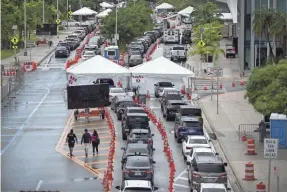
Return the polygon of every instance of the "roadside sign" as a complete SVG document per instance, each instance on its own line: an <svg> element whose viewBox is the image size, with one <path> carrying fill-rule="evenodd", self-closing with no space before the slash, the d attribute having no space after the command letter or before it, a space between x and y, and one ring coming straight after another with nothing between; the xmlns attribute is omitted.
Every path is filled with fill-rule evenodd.
<svg viewBox="0 0 287 192"><path fill-rule="evenodd" d="M11 40L11 41L13 44L17 44L19 40L18 39L17 37L13 37Z"/></svg>
<svg viewBox="0 0 287 192"><path fill-rule="evenodd" d="M264 158L273 159L277 158L278 152L278 139L265 138L264 141Z"/></svg>
<svg viewBox="0 0 287 192"><path fill-rule="evenodd" d="M204 28L200 28L200 33L202 34L204 32Z"/></svg>
<svg viewBox="0 0 287 192"><path fill-rule="evenodd" d="M198 47L204 47L206 45L204 41L200 40L197 44Z"/></svg>
<svg viewBox="0 0 287 192"><path fill-rule="evenodd" d="M12 46L13 49L17 49L19 47L17 46Z"/></svg>
<svg viewBox="0 0 287 192"><path fill-rule="evenodd" d="M72 11L69 11L68 13L69 17L72 13Z"/></svg>
<svg viewBox="0 0 287 192"><path fill-rule="evenodd" d="M222 76L223 76L223 69L221 68L214 68L215 74L215 76L219 76L217 77Z"/></svg>
<svg viewBox="0 0 287 192"><path fill-rule="evenodd" d="M60 24L61 20L59 19L57 19L56 22L58 25Z"/></svg>

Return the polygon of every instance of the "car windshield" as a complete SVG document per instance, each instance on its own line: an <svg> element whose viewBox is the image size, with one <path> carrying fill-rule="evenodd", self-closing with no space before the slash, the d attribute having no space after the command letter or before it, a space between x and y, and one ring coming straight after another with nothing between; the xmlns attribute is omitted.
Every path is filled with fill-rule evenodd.
<svg viewBox="0 0 287 192"><path fill-rule="evenodd" d="M130 121L141 122L141 123L144 122L148 122L148 117L142 116L130 116L129 119Z"/></svg>
<svg viewBox="0 0 287 192"><path fill-rule="evenodd" d="M131 109L127 112L130 113L147 113L142 109Z"/></svg>
<svg viewBox="0 0 287 192"><path fill-rule="evenodd" d="M136 187L128 187L130 188L126 188L123 192L136 192L134 191L139 192L152 192L152 190L148 188Z"/></svg>
<svg viewBox="0 0 287 192"><path fill-rule="evenodd" d="M132 41L131 46L136 45L143 45L139 42L133 42Z"/></svg>
<svg viewBox="0 0 287 192"><path fill-rule="evenodd" d="M128 106L135 106L136 104L132 101L124 101L119 103L119 108L124 108Z"/></svg>
<svg viewBox="0 0 287 192"><path fill-rule="evenodd" d="M136 138L134 139L138 138L142 138L147 139L145 138L150 138L149 134L147 133L133 133L132 138Z"/></svg>
<svg viewBox="0 0 287 192"><path fill-rule="evenodd" d="M166 99L169 100L182 100L182 96L178 94L168 94L167 96L166 94Z"/></svg>
<svg viewBox="0 0 287 192"><path fill-rule="evenodd" d="M111 89L111 93L125 93L125 91L121 88L117 88L115 89Z"/></svg>
<svg viewBox="0 0 287 192"><path fill-rule="evenodd" d="M160 82L158 83L159 87L173 87L173 84L169 82Z"/></svg>
<svg viewBox="0 0 287 192"><path fill-rule="evenodd" d="M148 154L148 149L147 148L137 147L128 147L127 152L127 154L129 154L142 153L144 156L144 154Z"/></svg>
<svg viewBox="0 0 287 192"><path fill-rule="evenodd" d="M72 33L76 33L79 34L83 32L79 31L75 31Z"/></svg>
<svg viewBox="0 0 287 192"><path fill-rule="evenodd" d="M211 157L215 155L211 152L196 152L196 156L207 156Z"/></svg>
<svg viewBox="0 0 287 192"><path fill-rule="evenodd" d="M193 116L201 116L201 109L193 108L185 108L187 109L183 109L182 112L182 116L190 116L188 115Z"/></svg>
<svg viewBox="0 0 287 192"><path fill-rule="evenodd" d="M93 56L94 54L94 52L86 52L85 51L84 56Z"/></svg>
<svg viewBox="0 0 287 192"><path fill-rule="evenodd" d="M149 157L143 156L132 156L128 158L127 157L126 168L132 169L130 168L139 168L146 169L150 168L150 161Z"/></svg>
<svg viewBox="0 0 287 192"><path fill-rule="evenodd" d="M112 79L99 79L99 80L101 84L108 83L110 85L114 86L114 83Z"/></svg>
<svg viewBox="0 0 287 192"><path fill-rule="evenodd" d="M131 51L130 54L133 55L141 55L140 51Z"/></svg>
<svg viewBox="0 0 287 192"><path fill-rule="evenodd" d="M57 50L66 50L68 48L64 47L57 47Z"/></svg>
<svg viewBox="0 0 287 192"><path fill-rule="evenodd" d="M189 142L189 144L207 144L207 143L206 139L190 139Z"/></svg>
<svg viewBox="0 0 287 192"><path fill-rule="evenodd" d="M171 103L172 106L185 105L187 104L184 103Z"/></svg>
<svg viewBox="0 0 287 192"><path fill-rule="evenodd" d="M216 173L221 173L225 172L225 168L223 164L206 163L199 163L197 166L197 171L200 172Z"/></svg>
<svg viewBox="0 0 287 192"><path fill-rule="evenodd" d="M186 127L191 127L200 126L200 122L198 121L185 121L184 123L183 121L183 126Z"/></svg>
<svg viewBox="0 0 287 192"><path fill-rule="evenodd" d="M141 55L131 55L130 59L142 59Z"/></svg>
<svg viewBox="0 0 287 192"><path fill-rule="evenodd" d="M185 50L185 48L183 47L173 47L173 50Z"/></svg>

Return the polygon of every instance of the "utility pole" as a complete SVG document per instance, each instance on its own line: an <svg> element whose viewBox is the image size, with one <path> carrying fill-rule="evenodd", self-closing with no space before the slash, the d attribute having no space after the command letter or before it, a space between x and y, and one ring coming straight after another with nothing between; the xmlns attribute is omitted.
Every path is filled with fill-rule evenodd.
<svg viewBox="0 0 287 192"><path fill-rule="evenodd" d="M42 7L43 17L42 15L43 19L42 17L43 21L42 21L44 25L45 21L45 0L41 0L43 1L42 3Z"/></svg>
<svg viewBox="0 0 287 192"><path fill-rule="evenodd" d="M67 14L67 30L69 25L69 23L68 25L69 21L69 0L67 0L66 4Z"/></svg>
<svg viewBox="0 0 287 192"><path fill-rule="evenodd" d="M27 56L27 30L26 15L26 0L24 0L24 56Z"/></svg>
<svg viewBox="0 0 287 192"><path fill-rule="evenodd" d="M59 1L57 0L57 21L59 18ZM57 38L59 38L59 26L57 23Z"/></svg>
<svg viewBox="0 0 287 192"><path fill-rule="evenodd" d="M116 18L115 33L115 38L114 36L115 40L115 44L117 47L118 43L117 44L118 36L118 0L117 0L116 9Z"/></svg>

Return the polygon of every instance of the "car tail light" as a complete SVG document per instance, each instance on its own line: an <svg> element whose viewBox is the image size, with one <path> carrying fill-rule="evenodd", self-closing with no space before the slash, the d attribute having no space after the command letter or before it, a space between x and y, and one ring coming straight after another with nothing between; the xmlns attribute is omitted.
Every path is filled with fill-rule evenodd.
<svg viewBox="0 0 287 192"><path fill-rule="evenodd" d="M227 178L227 174L225 173L224 173L220 175L219 178L223 178L223 179Z"/></svg>
<svg viewBox="0 0 287 192"><path fill-rule="evenodd" d="M200 174L194 173L193 172L192 177L196 178L200 178L202 176L198 175Z"/></svg>
<svg viewBox="0 0 287 192"><path fill-rule="evenodd" d="M128 173L128 174L132 172L129 170L124 170L123 173Z"/></svg>
<svg viewBox="0 0 287 192"><path fill-rule="evenodd" d="M153 172L150 170L146 170L145 173L150 174Z"/></svg>
<svg viewBox="0 0 287 192"><path fill-rule="evenodd" d="M187 145L186 149L192 149L192 147L188 147Z"/></svg>
<svg viewBox="0 0 287 192"><path fill-rule="evenodd" d="M235 51L235 48L233 46L232 51Z"/></svg>

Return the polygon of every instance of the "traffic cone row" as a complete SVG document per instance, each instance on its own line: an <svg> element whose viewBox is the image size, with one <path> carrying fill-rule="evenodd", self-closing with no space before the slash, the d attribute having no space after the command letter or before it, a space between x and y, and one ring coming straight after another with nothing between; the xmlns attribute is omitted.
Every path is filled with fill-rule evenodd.
<svg viewBox="0 0 287 192"><path fill-rule="evenodd" d="M245 84L243 80L240 80L239 84L241 85L239 86L244 86ZM207 85L205 83L203 89L203 90L207 91L208 89ZM223 85L220 81L219 85L219 89L223 89ZM234 81L233 81L231 85L233 86L231 87L236 87L236 85ZM198 91L197 87L195 85L194 90L194 91Z"/></svg>
<svg viewBox="0 0 287 192"><path fill-rule="evenodd" d="M8 70L10 71L6 71L2 72L3 76L15 76L16 74L16 70Z"/></svg>
<svg viewBox="0 0 287 192"><path fill-rule="evenodd" d="M114 163L115 153L116 137L114 123L108 110L107 109L103 109L105 110L105 114L106 120L107 121L110 132L110 146L108 156L108 160L107 169L104 175L102 184L104 189L104 191L110 191L111 189L113 179Z"/></svg>
<svg viewBox="0 0 287 192"><path fill-rule="evenodd" d="M169 181L169 192L173 192L174 191L173 186L174 182L175 170L175 166L171 149L170 149L167 136L166 130L160 117L157 120L155 113L149 108L144 105L143 107L152 121L157 127L162 137L163 143L163 151L165 154L167 158L169 165L170 170Z"/></svg>

